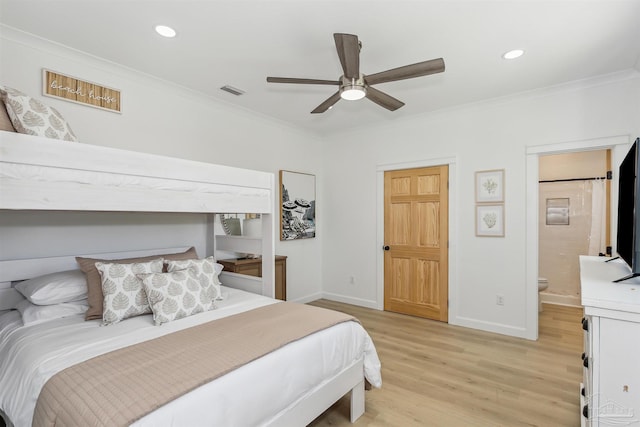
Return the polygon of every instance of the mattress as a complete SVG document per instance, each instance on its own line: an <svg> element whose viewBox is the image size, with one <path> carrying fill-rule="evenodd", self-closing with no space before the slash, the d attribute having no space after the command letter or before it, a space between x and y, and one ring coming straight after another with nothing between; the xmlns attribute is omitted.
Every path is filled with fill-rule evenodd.
<svg viewBox="0 0 640 427"><path fill-rule="evenodd" d="M211 425L266 425L297 401L364 358L365 378L376 387L381 386L380 363L372 341L361 325L355 322L346 322L304 338L266 355L175 400L137 421L134 426ZM75 364L104 353L199 324L277 302L276 300L234 289L223 287L225 299L217 303L218 309L154 327L151 315L135 317L107 327L99 327L100 321L84 321L83 316L74 316L34 325L22 326L19 318L14 315L0 324L0 408L17 427L30 426L38 395L45 382L57 372Z"/></svg>

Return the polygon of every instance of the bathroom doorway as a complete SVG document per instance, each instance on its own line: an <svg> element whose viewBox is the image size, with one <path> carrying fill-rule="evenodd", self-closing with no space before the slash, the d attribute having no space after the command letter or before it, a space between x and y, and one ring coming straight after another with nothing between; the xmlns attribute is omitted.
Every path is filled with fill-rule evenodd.
<svg viewBox="0 0 640 427"><path fill-rule="evenodd" d="M611 249L610 191L611 150L596 150L590 151L545 155L539 156L538 268L541 309L545 303L581 307L579 261L579 255L606 255Z"/></svg>

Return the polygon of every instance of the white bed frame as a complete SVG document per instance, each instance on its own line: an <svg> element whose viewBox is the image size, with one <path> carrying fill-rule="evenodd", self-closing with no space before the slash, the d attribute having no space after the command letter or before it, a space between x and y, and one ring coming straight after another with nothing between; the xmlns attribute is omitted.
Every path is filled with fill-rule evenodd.
<svg viewBox="0 0 640 427"><path fill-rule="evenodd" d="M262 254L262 279L225 272L221 277L223 284L274 298L275 201L277 196L273 174L268 173L85 144L67 142L8 132L0 131L0 210L128 211L133 212L185 212L210 214L207 241L207 254L212 255L218 250L258 254ZM318 387L314 393L292 404L290 408L268 424L275 426L306 425L351 390L351 421L358 419L364 412L364 392L363 359L352 366ZM187 248L164 248L150 250L95 254L74 254L58 257L0 261L0 283L8 283L52 272L78 268L74 256L79 255L106 259L158 254L183 250ZM214 213L233 213L237 212L260 213L262 220L262 239L239 236L213 235Z"/></svg>

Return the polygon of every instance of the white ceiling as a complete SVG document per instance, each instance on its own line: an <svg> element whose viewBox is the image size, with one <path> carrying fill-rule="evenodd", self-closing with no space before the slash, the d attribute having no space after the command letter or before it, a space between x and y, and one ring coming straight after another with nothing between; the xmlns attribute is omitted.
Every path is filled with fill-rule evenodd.
<svg viewBox="0 0 640 427"><path fill-rule="evenodd" d="M338 132L371 123L390 122L408 116L634 68L640 71L640 0L565 0L441 1L289 0L0 0L0 22L74 48L179 84L232 104L320 134ZM310 115L310 111L335 92L336 87L266 83L266 76L336 79L342 74L332 35L335 31L356 34L362 43L361 72L368 74L443 56L446 66L445 73L396 82L380 84L377 88L407 103L400 110L390 112L365 99L358 101L340 101L327 113ZM157 23L172 26L179 33L175 39L162 39L152 29ZM500 55L513 48L525 48L526 54L516 61L504 61ZM220 87L227 84L246 91L240 98L221 91Z"/></svg>

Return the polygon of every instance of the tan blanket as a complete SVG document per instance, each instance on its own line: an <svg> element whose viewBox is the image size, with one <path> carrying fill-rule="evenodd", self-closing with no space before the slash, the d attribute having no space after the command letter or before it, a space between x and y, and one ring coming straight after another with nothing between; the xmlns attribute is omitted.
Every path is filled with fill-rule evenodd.
<svg viewBox="0 0 640 427"><path fill-rule="evenodd" d="M127 426L156 409L184 394L249 362L301 338L339 323L356 319L343 313L295 303L283 302L252 310L173 333L99 356L68 368L53 376L44 386L38 399L32 426Z"/></svg>

